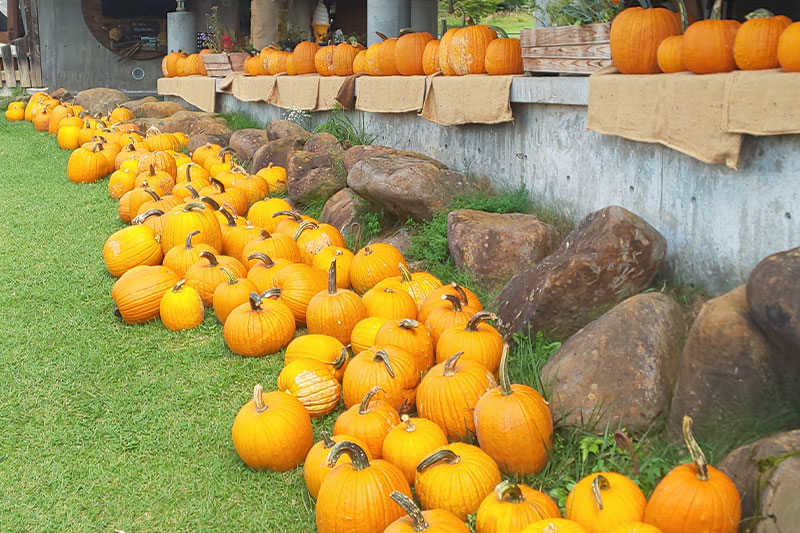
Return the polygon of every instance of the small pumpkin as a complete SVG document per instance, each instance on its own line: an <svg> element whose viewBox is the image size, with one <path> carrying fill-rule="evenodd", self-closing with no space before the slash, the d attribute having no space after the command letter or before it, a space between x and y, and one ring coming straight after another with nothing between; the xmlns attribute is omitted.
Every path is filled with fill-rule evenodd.
<svg viewBox="0 0 800 533"><path fill-rule="evenodd" d="M412 297L405 291L389 288L381 288L374 287L368 291L362 296L362 300L367 311L368 316L377 316L392 320L405 318L412 319L416 319L417 315L417 308L416 303Z"/></svg>
<svg viewBox="0 0 800 533"><path fill-rule="evenodd" d="M782 69L787 72L800 72L800 22L795 22L786 28L779 38L777 54L779 63Z"/></svg>
<svg viewBox="0 0 800 533"><path fill-rule="evenodd" d="M277 258L273 260L265 254L256 251L248 256L248 261L253 260L258 261L248 270L247 277L255 286L257 292L263 292L275 286L275 279L278 273L282 268L291 264L288 260L281 258Z"/></svg>
<svg viewBox="0 0 800 533"><path fill-rule="evenodd" d="M311 221L305 221L299 225L294 237L300 251L302 261L307 264L312 264L315 255L325 248L331 246L344 247L345 243L344 239L340 232L333 226L323 223L318 223Z"/></svg>
<svg viewBox="0 0 800 533"><path fill-rule="evenodd" d="M683 41L683 35L674 35L663 40L659 46L657 52L657 60L660 70L665 73L671 73L682 72L687 70L684 62L682 53Z"/></svg>
<svg viewBox="0 0 800 533"><path fill-rule="evenodd" d="M249 295L253 292L257 292L256 286L249 280L245 278L238 278L228 269L223 267L220 270L226 275L228 279L219 284L213 292L212 301L212 306L219 322L224 324L230 313L237 307L249 301Z"/></svg>
<svg viewBox="0 0 800 533"><path fill-rule="evenodd" d="M341 391L341 387L332 367L314 359L298 359L285 366L279 375L277 381L278 390L295 396L303 405L313 419L330 413L338 407Z"/></svg>
<svg viewBox="0 0 800 533"><path fill-rule="evenodd" d="M382 345L394 345L404 349L412 355L416 361L417 369L421 375L426 373L434 363L434 350L433 343L425 326L415 320L405 319L385 322L378 331L373 344Z"/></svg>
<svg viewBox="0 0 800 533"><path fill-rule="evenodd" d="M630 7L617 14L612 23L610 33L610 44L612 60L616 68L623 74L654 74L660 72L657 56L659 46L665 38L682 33L679 17L671 11L665 8L653 8L651 0L643 0L640 6Z"/></svg>
<svg viewBox="0 0 800 533"><path fill-rule="evenodd" d="M333 54L336 47L332 46L323 46L319 48L315 54L314 61L317 73L325 77L334 75L333 66Z"/></svg>
<svg viewBox="0 0 800 533"><path fill-rule="evenodd" d="M269 187L270 193L275 194L280 194L286 192L287 188L287 180L286 171L283 167L275 166L270 162L269 165L256 172L256 175L265 179ZM287 210L292 208L287 202L285 208L280 210Z"/></svg>
<svg viewBox="0 0 800 533"><path fill-rule="evenodd" d="M735 36L733 52L736 64L740 70L756 70L773 69L779 67L778 52L779 41L782 34L793 22L786 16L775 16L767 10L757 10L747 15L747 19L739 28Z"/></svg>
<svg viewBox="0 0 800 533"><path fill-rule="evenodd" d="M426 42L423 54L422 62L423 66L423 73L427 76L431 76L440 71L439 62L439 51L440 41L436 39Z"/></svg>
<svg viewBox="0 0 800 533"><path fill-rule="evenodd" d="M144 265L156 265L161 264L163 255L156 231L147 226L138 225L125 227L111 235L106 241L103 247L103 258L108 272L115 277L120 276L135 266Z"/></svg>
<svg viewBox="0 0 800 533"><path fill-rule="evenodd" d="M351 285L350 282L350 267L354 255L351 251L344 247L336 246L329 246L324 248L315 254L311 264L316 268L323 270L327 269L333 259L336 259L336 272L337 278L336 283L338 288L345 289L349 289Z"/></svg>
<svg viewBox="0 0 800 533"><path fill-rule="evenodd" d="M359 51L353 61L353 74L357 74L366 73L366 49L364 49Z"/></svg>
<svg viewBox="0 0 800 533"><path fill-rule="evenodd" d="M348 289L339 289L336 284L336 258L331 260L328 276L328 287L314 295L308 303L306 311L306 321L309 333L326 334L338 339L342 343L349 342L352 331L357 322L367 317L367 310L358 295Z"/></svg>
<svg viewBox="0 0 800 533"><path fill-rule="evenodd" d="M493 326L485 323L488 319L495 321L499 318L493 313L482 311L473 315L465 325L458 324L446 329L442 332L436 345L437 363L443 362L445 358L458 351L464 351L463 359L475 360L481 363L492 372L496 374L500 366L503 349L503 337Z"/></svg>
<svg viewBox="0 0 800 533"><path fill-rule="evenodd" d="M633 522L619 525L611 529L608 533L663 533L660 529L652 525L642 522Z"/></svg>
<svg viewBox="0 0 800 533"><path fill-rule="evenodd" d="M181 280L169 290L165 292L161 300L159 309L161 321L167 329L174 331L190 329L195 327L202 323L204 316L204 308L202 300L196 290L191 287L185 286L185 280Z"/></svg>
<svg viewBox="0 0 800 533"><path fill-rule="evenodd" d="M325 335L308 334L296 337L287 346L284 356L284 365L288 365L297 360L310 359L320 362L329 367L340 382L349 361L348 352L344 345L335 338Z"/></svg>
<svg viewBox="0 0 800 533"><path fill-rule="evenodd" d="M365 50L363 46L357 43L344 42L335 46L332 56L332 67L333 73L337 76L349 76L354 74L353 67L353 62L360 51Z"/></svg>
<svg viewBox="0 0 800 533"><path fill-rule="evenodd" d="M164 255L163 264L173 270L182 278L190 266L201 260L200 254L205 251L214 254L219 253L213 247L205 243L200 242L193 244L192 239L201 232L196 230L187 234L184 244L173 247Z"/></svg>
<svg viewBox="0 0 800 533"><path fill-rule="evenodd" d="M456 442L436 449L420 462L416 469L415 484L416 493L422 506L429 509L444 509L449 511L465 522L468 515L477 511L486 494L490 493L501 480L500 472L492 458L476 446Z"/></svg>
<svg viewBox="0 0 800 533"><path fill-rule="evenodd" d="M312 498L316 499L321 485L324 479L331 470L340 464L351 461L347 455L341 455L337 461L332 466L328 466L328 456L332 447L336 444L343 441L349 441L358 445L364 452L369 460L373 460L366 445L359 439L353 436L344 434L331 436L326 430L321 431L322 440L314 444L305 459L303 469L303 474L307 489Z"/></svg>
<svg viewBox="0 0 800 533"><path fill-rule="evenodd" d="M408 266L401 253L394 246L384 243L374 243L363 248L356 253L351 263L350 270L351 285L357 294L363 294L382 280L400 275L399 263Z"/></svg>
<svg viewBox="0 0 800 533"><path fill-rule="evenodd" d="M454 296L449 295L445 295L441 297L447 304L432 309L428 315L424 323L430 334L434 344L438 345L439 338L446 329L461 325L466 326L471 318L474 314L471 309L463 307L460 299ZM446 356L444 354L437 357L437 361Z"/></svg>
<svg viewBox="0 0 800 533"><path fill-rule="evenodd" d="M617 525L630 522L641 521L644 515L646 500L641 490L634 482L625 476L614 472L602 472L588 475L579 481L570 492L567 499L564 518L575 521L585 528L588 533L605 533Z"/></svg>
<svg viewBox="0 0 800 533"><path fill-rule="evenodd" d="M415 301L418 309L426 298L436 289L442 286L442 282L437 278L431 274L426 272L416 272L412 274L409 270L404 260L398 263L399 276L384 279L375 285L376 288L394 288L401 289L409 293Z"/></svg>
<svg viewBox="0 0 800 533"><path fill-rule="evenodd" d="M382 390L378 387L373 387L364 397L360 404L354 405L339 415L334 423L333 434L349 434L360 438L367 446L373 457L382 458L382 446L386 437L393 427L400 422L400 417L395 408L385 401L377 398L376 395Z"/></svg>
<svg viewBox="0 0 800 533"><path fill-rule="evenodd" d="M135 186L136 174L128 169L114 171L109 178L108 186L109 196L114 199L118 199L122 197L123 194L132 190Z"/></svg>
<svg viewBox="0 0 800 533"><path fill-rule="evenodd" d="M388 434L383 442L382 451L383 458L399 467L406 477L408 483L413 485L416 473L416 466L433 451L448 444L447 437L440 427L433 422L423 418L411 418L405 413L401 418L401 423L395 426Z"/></svg>
<svg viewBox="0 0 800 533"><path fill-rule="evenodd" d="M262 386L257 384L254 388L253 398L240 409L235 418L232 429L232 436L235 449L242 461L254 470L271 470L283 472L293 469L303 461L313 444L313 431L310 418L298 400L290 395L275 391L264 394Z"/></svg>
<svg viewBox="0 0 800 533"><path fill-rule="evenodd" d="M214 293L217 287L232 275L236 278L244 278L247 272L244 266L236 259L230 256L218 255L203 250L200 254L200 260L188 268L185 275L188 285L197 290L206 306L212 306Z"/></svg>
<svg viewBox="0 0 800 533"><path fill-rule="evenodd" d="M222 146L215 144L211 143L207 143L194 150L194 151L191 155L192 161L204 167L205 160L211 155L216 155L222 150Z"/></svg>
<svg viewBox="0 0 800 533"><path fill-rule="evenodd" d="M374 346L361 352L350 361L342 379L343 391L343 399L346 407L357 405L369 390L377 385L385 394L385 400L400 413L409 413L415 405L416 388L420 380L413 357L404 350L395 346L378 347Z"/></svg>
<svg viewBox="0 0 800 533"><path fill-rule="evenodd" d="M561 514L557 504L546 494L525 485L515 483L508 481L502 481L482 501L476 515L476 533L518 533L528 525L547 518L561 518Z"/></svg>
<svg viewBox="0 0 800 533"><path fill-rule="evenodd" d="M184 244L188 235L197 230L196 243L206 243L218 252L222 247L222 241L220 225L212 211L202 203L191 202L178 206L167 213L163 231L161 235L162 248L166 253L176 245Z"/></svg>
<svg viewBox="0 0 800 533"><path fill-rule="evenodd" d="M161 300L165 292L171 289L179 280L173 270L163 266L146 266L142 265L133 268L124 273L113 285L111 294L116 306L116 311L126 323L133 324L143 323L155 319L159 314Z"/></svg>
<svg viewBox="0 0 800 533"><path fill-rule="evenodd" d="M449 306L448 302L441 298L445 295L451 295L459 298L462 306L473 309L475 313L482 311L483 308L476 294L469 289L458 284L459 283L452 282L433 291L424 301L419 310L418 320L424 323L433 308L441 306Z"/></svg>
<svg viewBox="0 0 800 533"><path fill-rule="evenodd" d="M716 0L709 19L695 22L688 27L683 37L683 60L688 70L696 74L705 74L730 72L736 69L736 65L733 50L736 35L740 26L738 20L721 20L722 0Z"/></svg>
<svg viewBox="0 0 800 533"><path fill-rule="evenodd" d="M294 335L296 327L293 315L286 305L274 298L280 294L278 290L270 290L261 295L252 292L249 297L249 302L236 308L228 315L223 330L223 335L226 343L233 353L247 357L260 357L277 352L289 344Z"/></svg>
<svg viewBox="0 0 800 533"><path fill-rule="evenodd" d="M372 346L376 344L375 340L378 331L388 320L381 317L367 317L356 324L351 332L350 345L354 355L356 355Z"/></svg>
<svg viewBox="0 0 800 533"><path fill-rule="evenodd" d="M520 74L524 73L520 40L515 38L499 38L490 41L486 49L484 63L485 70L490 75L507 75Z"/></svg>
<svg viewBox="0 0 800 533"><path fill-rule="evenodd" d="M393 522L382 533L414 533L418 532L441 533L469 533L469 529L463 521L448 511L439 509L421 511L409 497L396 491L391 494L392 499L405 511L408 516L402 517Z"/></svg>

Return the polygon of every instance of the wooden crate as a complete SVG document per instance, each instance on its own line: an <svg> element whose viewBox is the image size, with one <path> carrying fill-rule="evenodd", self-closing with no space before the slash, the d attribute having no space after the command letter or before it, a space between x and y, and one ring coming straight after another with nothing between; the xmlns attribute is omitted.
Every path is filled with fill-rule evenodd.
<svg viewBox="0 0 800 533"><path fill-rule="evenodd" d="M524 70L531 72L554 73L589 74L601 68L612 64L610 49L610 22L590 25L523 29L521 33L521 41Z"/></svg>
<svg viewBox="0 0 800 533"><path fill-rule="evenodd" d="M229 57L226 53L216 54L211 53L201 55L208 77L224 77L232 73L233 71Z"/></svg>

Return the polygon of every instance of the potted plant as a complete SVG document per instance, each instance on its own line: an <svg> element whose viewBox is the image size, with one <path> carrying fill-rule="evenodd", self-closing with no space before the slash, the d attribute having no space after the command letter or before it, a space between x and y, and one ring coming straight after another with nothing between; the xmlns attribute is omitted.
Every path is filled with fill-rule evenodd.
<svg viewBox="0 0 800 533"><path fill-rule="evenodd" d="M212 52L201 55L208 77L223 77L236 71L244 71L244 61L250 56L244 49L242 44L235 39L233 32L225 30L221 25L218 14L218 6L213 6L207 15L209 32L205 36L205 46Z"/></svg>

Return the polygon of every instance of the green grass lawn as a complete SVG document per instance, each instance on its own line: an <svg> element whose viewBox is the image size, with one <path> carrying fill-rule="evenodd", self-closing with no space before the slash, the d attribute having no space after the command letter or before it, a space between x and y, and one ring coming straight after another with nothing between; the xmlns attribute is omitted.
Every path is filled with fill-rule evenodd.
<svg viewBox="0 0 800 533"><path fill-rule="evenodd" d="M496 26L501 28L511 37L519 37L522 29L534 27L535 21L534 15L530 11L521 10L519 11L499 11L480 20L480 23ZM463 24L461 14L456 14L450 15L446 13L440 13L440 17L445 16L448 27L461 27Z"/></svg>

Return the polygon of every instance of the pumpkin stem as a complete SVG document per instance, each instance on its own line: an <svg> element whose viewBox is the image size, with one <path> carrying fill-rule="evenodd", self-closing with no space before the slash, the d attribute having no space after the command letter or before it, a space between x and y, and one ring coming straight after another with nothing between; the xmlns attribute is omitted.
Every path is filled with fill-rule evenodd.
<svg viewBox="0 0 800 533"><path fill-rule="evenodd" d="M263 399L263 386L257 383L254 387L253 396L257 414L258 413L261 413L267 410L268 408Z"/></svg>
<svg viewBox="0 0 800 533"><path fill-rule="evenodd" d="M334 445L328 454L327 465L329 468L333 468L342 454L347 454L351 460L353 470L358 471L362 470L370 466L368 457L362 448L353 442L345 440Z"/></svg>
<svg viewBox="0 0 800 533"><path fill-rule="evenodd" d="M202 233L198 230L194 230L187 234L185 241L185 250L189 250L193 248L192 242L192 238L196 235Z"/></svg>
<svg viewBox="0 0 800 533"><path fill-rule="evenodd" d="M444 294L440 299L448 301L452 304L452 310L455 312L462 312L462 304L458 297L448 294Z"/></svg>
<svg viewBox="0 0 800 533"><path fill-rule="evenodd" d="M354 221L348 226L351 228L355 227L356 229L355 237L354 242L354 246L353 250L357 252L359 248L358 247L361 235L362 228L360 223L356 221Z"/></svg>
<svg viewBox="0 0 800 533"><path fill-rule="evenodd" d="M142 213L131 220L131 225L137 225L144 224L145 220L151 216L160 216L164 215L164 211L157 209L151 209L143 213Z"/></svg>
<svg viewBox="0 0 800 533"><path fill-rule="evenodd" d="M271 236L270 234L267 230L263 229L259 232L259 237L261 240L265 240L272 237Z"/></svg>
<svg viewBox="0 0 800 533"><path fill-rule="evenodd" d="M219 180L216 178L211 177L213 178L210 178L210 182L219 190L220 194L225 193L225 187L223 183Z"/></svg>
<svg viewBox="0 0 800 533"><path fill-rule="evenodd" d="M382 390L378 385L369 390L362 400L359 409L359 415L366 415L369 411L369 405L373 398L378 392L382 392Z"/></svg>
<svg viewBox="0 0 800 533"><path fill-rule="evenodd" d="M177 293L181 292L183 287L187 280L183 279L179 281L171 288L172 292Z"/></svg>
<svg viewBox="0 0 800 533"><path fill-rule="evenodd" d="M262 261L266 268L271 268L275 265L273 261L267 254L260 252L255 252L250 254L247 258L249 260L257 260Z"/></svg>
<svg viewBox="0 0 800 533"><path fill-rule="evenodd" d="M602 474L598 474L594 479L592 483L592 492L599 511L603 511L604 507L602 499L602 495L601 491L610 489L610 484L607 479Z"/></svg>
<svg viewBox="0 0 800 533"><path fill-rule="evenodd" d="M325 449L329 449L333 447L336 443L333 441L329 432L325 430L324 429L321 433L322 438L324 445L323 443L323 448Z"/></svg>
<svg viewBox="0 0 800 533"><path fill-rule="evenodd" d="M260 296L263 299L275 298L280 297L281 293L281 289L277 288L273 288L263 292Z"/></svg>
<svg viewBox="0 0 800 533"><path fill-rule="evenodd" d="M368 244L367 246L365 246L363 250L365 256L371 255L373 252L373 251Z"/></svg>
<svg viewBox="0 0 800 533"><path fill-rule="evenodd" d="M203 203L195 202L190 202L185 204L182 208L184 212L188 212L205 209L205 205ZM202 200L205 201L205 199ZM189 238L188 235L187 238Z"/></svg>
<svg viewBox="0 0 800 533"><path fill-rule="evenodd" d="M391 378L395 378L395 374L392 367L390 362L388 353L383 350L378 350L373 357L373 361L376 362L382 361L385 366L387 371Z"/></svg>
<svg viewBox="0 0 800 533"><path fill-rule="evenodd" d="M458 295L464 306L469 305L469 300L467 295L463 287L459 284L455 282L452 282L451 285Z"/></svg>
<svg viewBox="0 0 800 533"><path fill-rule="evenodd" d="M319 227L315 222L311 221L303 221L298 227L293 237L295 241L298 239L302 232L309 228L315 229Z"/></svg>
<svg viewBox="0 0 800 533"><path fill-rule="evenodd" d="M710 13L709 20L721 20L722 16L722 0L715 0Z"/></svg>
<svg viewBox="0 0 800 533"><path fill-rule="evenodd" d="M416 426L413 423L411 419L407 414L403 414L401 417L401 422L403 422L405 427L406 428L404 428L406 432L412 432L416 430Z"/></svg>
<svg viewBox="0 0 800 533"><path fill-rule="evenodd" d="M482 311L477 313L470 319L465 327L465 331L473 332L477 331L478 327L481 322L488 320L498 320L498 316L493 313L485 311Z"/></svg>
<svg viewBox="0 0 800 533"><path fill-rule="evenodd" d="M407 267L404 263L398 263L398 267L400 271L401 275L401 281L404 283L412 281L412 277L411 273Z"/></svg>
<svg viewBox="0 0 800 533"><path fill-rule="evenodd" d="M452 377L455 373L455 368L460 358L464 353L463 351L460 351L448 358L445 362L443 373L443 377Z"/></svg>
<svg viewBox="0 0 800 533"><path fill-rule="evenodd" d="M147 188L144 188L145 192L149 194L154 200L155 201L160 201L161 199L157 193L151 189Z"/></svg>
<svg viewBox="0 0 800 533"><path fill-rule="evenodd" d="M220 207L219 211L224 215L227 221L227 225L231 228L235 228L237 225L236 220L232 214L225 208L224 207Z"/></svg>
<svg viewBox="0 0 800 533"><path fill-rule="evenodd" d="M685 415L682 422L682 426L684 439L697 471L697 478L702 481L709 481L708 464L703 451L695 439L692 432L693 419L689 416Z"/></svg>
<svg viewBox="0 0 800 533"><path fill-rule="evenodd" d="M686 6L684 0L676 0L677 7L680 14L684 34L689 25L688 16Z"/></svg>
<svg viewBox="0 0 800 533"><path fill-rule="evenodd" d="M517 484L507 480L503 480L495 488L495 492L499 501L506 501L517 504L524 502L525 499L520 488Z"/></svg>
<svg viewBox="0 0 800 533"><path fill-rule="evenodd" d="M202 202L206 204L214 210L219 210L220 206L218 202L212 198L208 197L209 196L205 196L200 199L201 201Z"/></svg>
<svg viewBox="0 0 800 533"><path fill-rule="evenodd" d="M238 281L237 279L229 269L225 267L221 267L219 270L225 274L228 279L228 285L233 285L239 282Z"/></svg>
<svg viewBox="0 0 800 533"><path fill-rule="evenodd" d="M254 312L262 310L262 295L260 295L256 292L251 292L249 296L249 301L251 309Z"/></svg>
<svg viewBox="0 0 800 533"><path fill-rule="evenodd" d="M204 251L200 253L200 257L208 260L211 267L215 267L219 264L217 259L215 255L213 253L206 251Z"/></svg>
<svg viewBox="0 0 800 533"><path fill-rule="evenodd" d="M631 457L633 472L636 477L640 474L640 468L637 456L636 455L635 449L630 439L624 431L616 430L613 435L619 447L627 449Z"/></svg>
<svg viewBox="0 0 800 533"><path fill-rule="evenodd" d="M393 491L390 496L406 513L411 518L413 525L413 530L415 533L422 532L430 528L430 524L426 521L422 512L419 507L415 504L411 498L399 491Z"/></svg>
<svg viewBox="0 0 800 533"><path fill-rule="evenodd" d="M201 197L200 196L197 190L191 185L186 185L185 187L190 193L193 199L197 199Z"/></svg>
<svg viewBox="0 0 800 533"><path fill-rule="evenodd" d="M186 181L189 182L191 181L191 170L193 163L191 163L186 165L186 172L185 170L186 177Z"/></svg>
<svg viewBox="0 0 800 533"><path fill-rule="evenodd" d="M342 347L340 354L332 363L333 369L339 369L347 362L348 356L347 347Z"/></svg>
<svg viewBox="0 0 800 533"><path fill-rule="evenodd" d="M415 320L405 318L407 319L404 319L400 320L399 325L402 329L408 330L412 330L417 328L418 326L419 328L419 322Z"/></svg>
<svg viewBox="0 0 800 533"><path fill-rule="evenodd" d="M334 257L331 262L328 274L328 294L331 296L335 296L338 290L336 283L336 258Z"/></svg>
<svg viewBox="0 0 800 533"><path fill-rule="evenodd" d="M303 220L300 214L293 210L283 210L285 211L280 211L273 213L272 218L275 218L279 216L287 216L294 219L296 223L297 222L301 222Z"/></svg>
<svg viewBox="0 0 800 533"><path fill-rule="evenodd" d="M759 8L747 14L745 17L746 20L751 20L761 18L770 18L775 16L775 14L764 8Z"/></svg>
<svg viewBox="0 0 800 533"><path fill-rule="evenodd" d="M503 345L499 372L501 391L502 396L508 396L514 393L512 388L508 371L509 344L504 341Z"/></svg>
<svg viewBox="0 0 800 533"><path fill-rule="evenodd" d="M461 457L449 449L442 449L431 454L420 462L416 468L417 472L421 473L437 463L443 461L450 465L458 464L461 460Z"/></svg>
<svg viewBox="0 0 800 533"><path fill-rule="evenodd" d="M155 176L156 170L154 164L150 164L149 167L149 174L151 177Z"/></svg>

